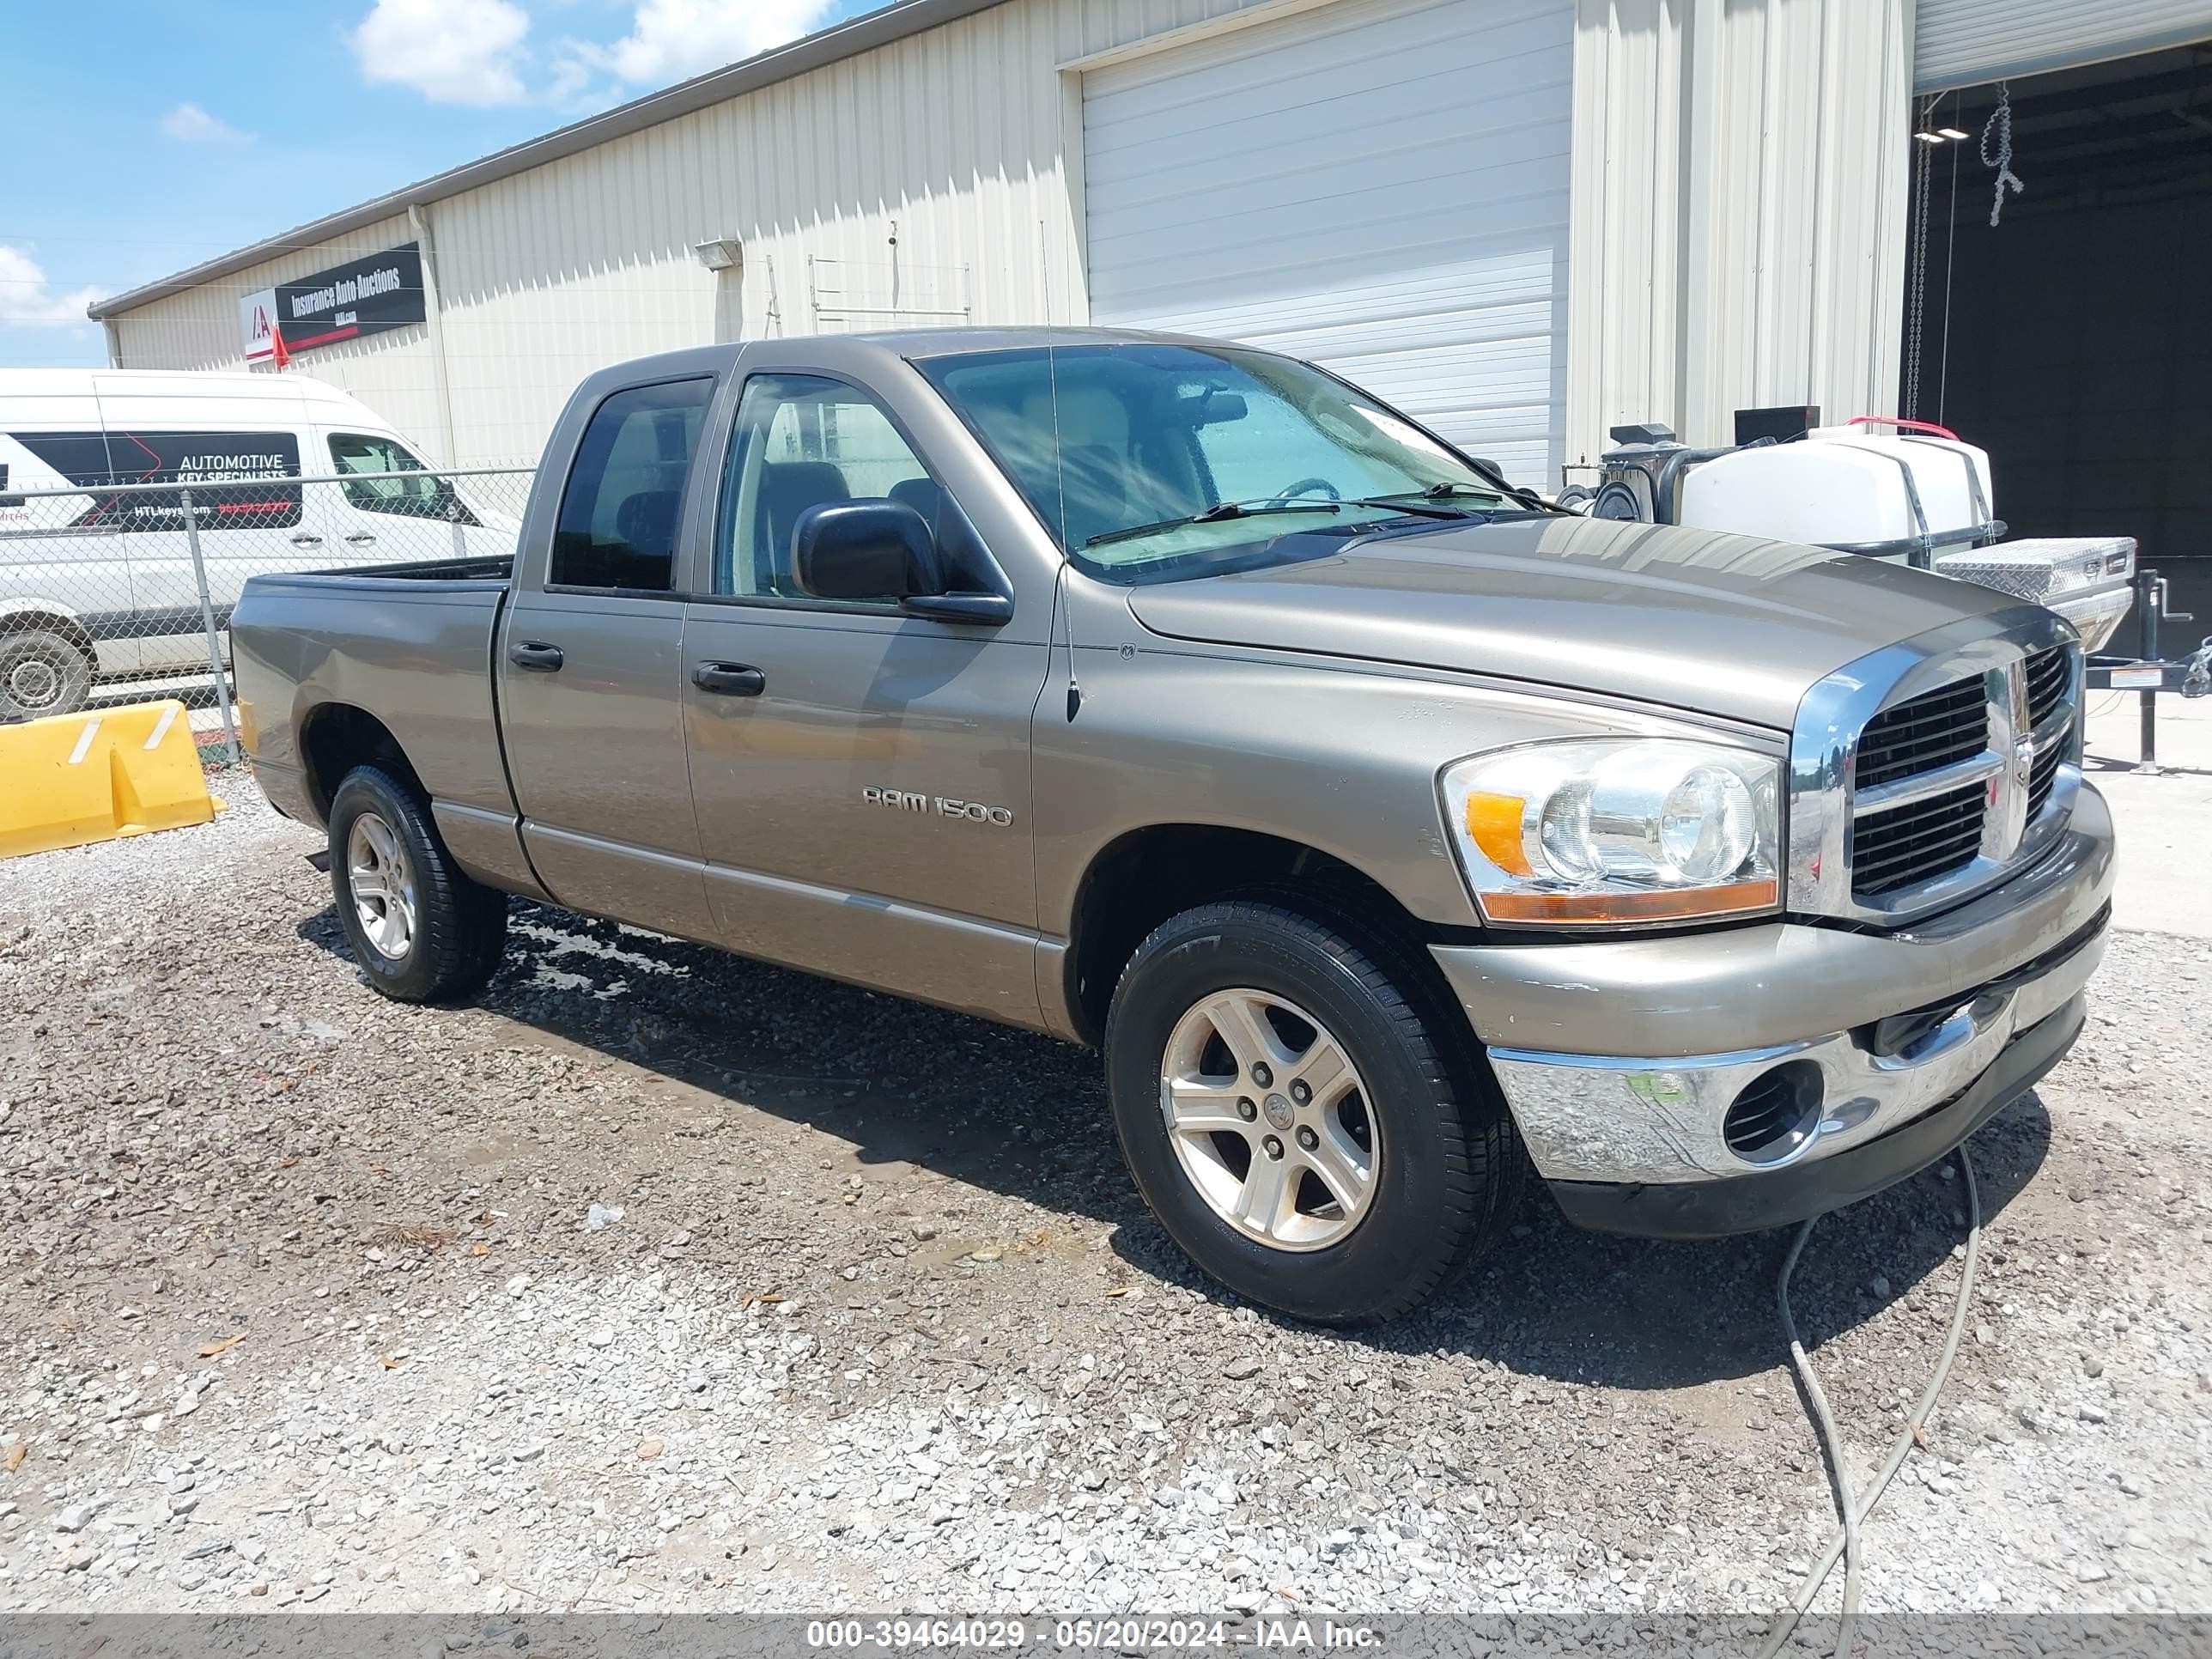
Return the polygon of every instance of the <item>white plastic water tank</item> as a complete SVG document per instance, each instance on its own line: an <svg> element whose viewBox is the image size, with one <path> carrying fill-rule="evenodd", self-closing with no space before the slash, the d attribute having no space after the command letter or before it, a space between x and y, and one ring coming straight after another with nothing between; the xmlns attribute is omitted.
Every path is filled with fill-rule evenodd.
<svg viewBox="0 0 2212 1659"><path fill-rule="evenodd" d="M1801 441L1739 449L1689 469L1679 487L1679 522L1685 526L1903 557L1917 544L1939 550L1974 546L1996 534L1987 453L1972 444L1933 436L1878 434L1851 425L1814 428Z"/></svg>

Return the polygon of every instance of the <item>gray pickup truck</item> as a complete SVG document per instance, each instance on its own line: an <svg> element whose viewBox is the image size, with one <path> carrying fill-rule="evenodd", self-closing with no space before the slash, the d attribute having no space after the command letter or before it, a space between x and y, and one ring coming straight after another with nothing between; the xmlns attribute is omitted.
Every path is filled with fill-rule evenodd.
<svg viewBox="0 0 2212 1659"><path fill-rule="evenodd" d="M555 428L513 560L254 579L233 617L238 681L257 777L281 811L327 827L337 909L362 970L386 995L428 1001L475 993L499 965L512 893L1102 1047L1119 1140L1142 1196L1191 1257L1240 1294L1303 1317L1344 1322L1401 1313L1504 1232L1532 1170L1574 1222L1625 1233L1693 1237L1770 1227L1864 1196L1934 1162L2054 1066L2075 1039L2107 923L2113 840L2105 803L2081 779L2079 641L2050 611L1942 577L1787 544L1563 514L1356 387L1297 360L1198 340L1091 331L954 331L758 342L666 355L594 374Z"/></svg>

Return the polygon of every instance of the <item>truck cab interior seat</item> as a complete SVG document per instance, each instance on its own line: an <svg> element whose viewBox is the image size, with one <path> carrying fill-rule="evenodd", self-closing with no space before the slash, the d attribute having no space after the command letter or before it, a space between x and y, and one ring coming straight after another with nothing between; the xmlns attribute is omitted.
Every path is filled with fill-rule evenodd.
<svg viewBox="0 0 2212 1659"><path fill-rule="evenodd" d="M939 521L943 494L942 488L934 481L925 477L903 479L890 486L888 498L914 508L931 527L933 532L940 533Z"/></svg>
<svg viewBox="0 0 2212 1659"><path fill-rule="evenodd" d="M672 584L672 563L681 495L672 489L639 490L623 498L616 507L609 541L577 537L568 551L568 579L592 585L650 591L668 589Z"/></svg>
<svg viewBox="0 0 2212 1659"><path fill-rule="evenodd" d="M796 597L799 591L793 578L792 541L798 517L811 506L853 500L853 493L841 468L827 461L765 463L761 466L753 549L753 592Z"/></svg>
<svg viewBox="0 0 2212 1659"><path fill-rule="evenodd" d="M655 489L631 494L622 501L615 515L617 535L635 552L665 557L672 549L681 495L674 489Z"/></svg>
<svg viewBox="0 0 2212 1659"><path fill-rule="evenodd" d="M1091 536L1123 526L1127 517L1127 483L1133 465L1130 414L1122 398L1105 385L1083 383L1071 379L1060 382L1056 397L1041 392L1027 399L1023 412L1024 422L1058 435L1058 470L1061 489L1062 531L1067 547L1080 549Z"/></svg>

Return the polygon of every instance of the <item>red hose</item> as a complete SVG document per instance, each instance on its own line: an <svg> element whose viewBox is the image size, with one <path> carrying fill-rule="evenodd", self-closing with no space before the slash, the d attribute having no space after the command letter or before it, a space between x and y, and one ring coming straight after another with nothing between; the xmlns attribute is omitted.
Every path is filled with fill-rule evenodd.
<svg viewBox="0 0 2212 1659"><path fill-rule="evenodd" d="M1911 419L1870 415L1852 416L1848 423L1852 425L1879 424L1934 434L1959 442L1958 434L1950 428L1934 422Z"/></svg>

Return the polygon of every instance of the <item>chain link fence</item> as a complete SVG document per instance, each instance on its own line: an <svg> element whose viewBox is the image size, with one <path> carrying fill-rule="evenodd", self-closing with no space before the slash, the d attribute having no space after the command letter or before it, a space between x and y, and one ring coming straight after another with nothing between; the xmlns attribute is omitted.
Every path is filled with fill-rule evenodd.
<svg viewBox="0 0 2212 1659"><path fill-rule="evenodd" d="M89 705L177 695L192 707L196 728L221 731L233 762L240 753L229 678L228 617L248 579L256 575L512 555L534 468L515 467L99 483L0 492L0 722L66 714Z"/></svg>

